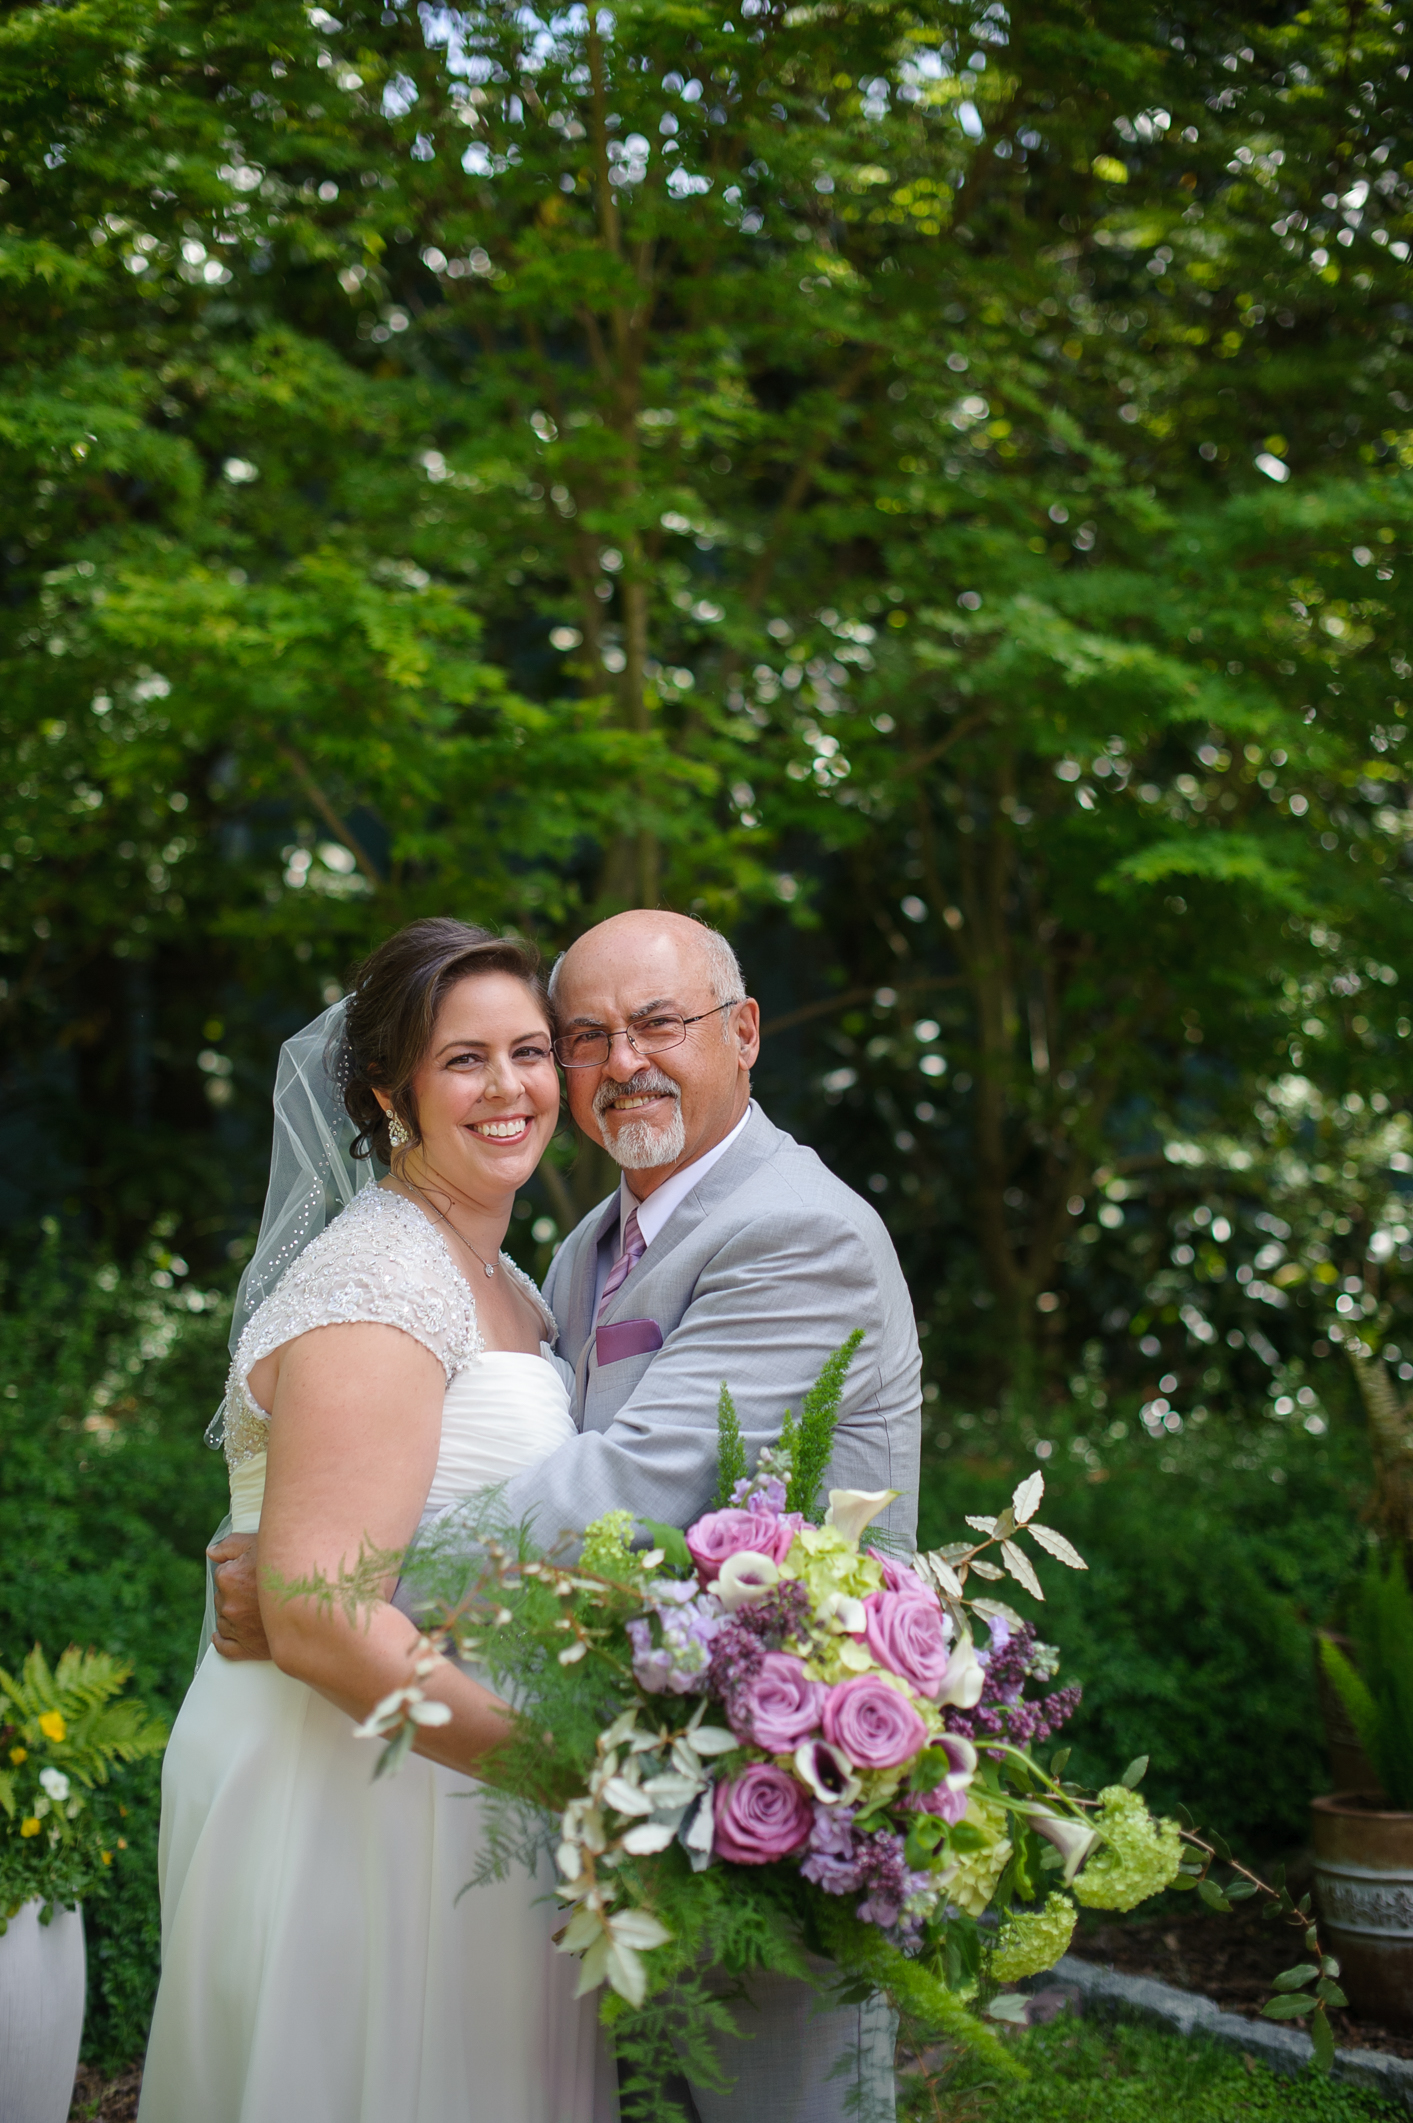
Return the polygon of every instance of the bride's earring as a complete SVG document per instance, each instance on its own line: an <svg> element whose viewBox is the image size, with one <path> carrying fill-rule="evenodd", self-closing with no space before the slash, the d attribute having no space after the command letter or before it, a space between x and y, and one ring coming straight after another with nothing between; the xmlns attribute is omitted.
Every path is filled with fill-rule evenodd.
<svg viewBox="0 0 1413 2123"><path fill-rule="evenodd" d="M387 1115L388 1135L390 1150L396 1151L405 1147L411 1143L412 1135L394 1109L390 1108Z"/></svg>

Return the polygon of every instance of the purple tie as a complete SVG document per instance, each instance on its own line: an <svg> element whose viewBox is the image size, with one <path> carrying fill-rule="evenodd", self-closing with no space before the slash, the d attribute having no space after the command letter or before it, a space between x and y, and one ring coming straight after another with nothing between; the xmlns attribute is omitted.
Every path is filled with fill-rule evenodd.
<svg viewBox="0 0 1413 2123"><path fill-rule="evenodd" d="M622 1249L613 1263L604 1286L597 1317L601 1318L608 1303L625 1281L646 1250L646 1243L641 1234L636 1209L629 1213L622 1235Z"/></svg>

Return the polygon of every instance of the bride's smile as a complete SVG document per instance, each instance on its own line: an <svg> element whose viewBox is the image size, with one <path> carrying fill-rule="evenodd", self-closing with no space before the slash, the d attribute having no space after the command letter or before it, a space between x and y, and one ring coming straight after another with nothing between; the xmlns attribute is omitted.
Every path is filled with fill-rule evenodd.
<svg viewBox="0 0 1413 2123"><path fill-rule="evenodd" d="M419 1137L396 1159L396 1175L416 1188L449 1193L459 1213L506 1216L515 1192L531 1178L559 1121L560 1095L549 1030L522 982L508 973L488 972L457 982L442 999L426 1054L397 1103L397 1112Z"/></svg>

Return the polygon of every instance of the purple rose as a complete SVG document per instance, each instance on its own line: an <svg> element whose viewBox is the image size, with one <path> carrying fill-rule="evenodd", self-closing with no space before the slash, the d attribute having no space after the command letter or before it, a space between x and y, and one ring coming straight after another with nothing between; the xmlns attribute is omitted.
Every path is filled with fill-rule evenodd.
<svg viewBox="0 0 1413 2123"><path fill-rule="evenodd" d="M762 1865L792 1853L807 1841L813 1822L813 1811L804 1791L792 1777L772 1765L752 1764L735 1780L719 1782L716 1788L714 1853L731 1862Z"/></svg>
<svg viewBox="0 0 1413 2123"><path fill-rule="evenodd" d="M761 1554L778 1563L787 1554L797 1528L768 1514L734 1507L704 1515L686 1533L687 1546L704 1585L713 1581L729 1556L745 1551Z"/></svg>
<svg viewBox="0 0 1413 2123"><path fill-rule="evenodd" d="M881 1769L903 1764L926 1744L927 1730L920 1715L899 1691L880 1678L860 1674L832 1687L827 1696L822 1721L825 1738L840 1748L856 1768Z"/></svg>
<svg viewBox="0 0 1413 2123"><path fill-rule="evenodd" d="M865 1642L879 1663L908 1681L921 1695L934 1700L942 1687L947 1672L948 1648L940 1609L934 1599L920 1599L904 1592L888 1591L868 1595L864 1602L866 1617Z"/></svg>
<svg viewBox="0 0 1413 2123"><path fill-rule="evenodd" d="M791 1753L817 1730L825 1696L824 1687L808 1678L800 1659L780 1651L767 1651L758 1671L733 1706L733 1730L772 1754Z"/></svg>
<svg viewBox="0 0 1413 2123"><path fill-rule="evenodd" d="M866 1553L882 1568L885 1589L891 1592L931 1601L935 1598L914 1570L871 1547Z"/></svg>

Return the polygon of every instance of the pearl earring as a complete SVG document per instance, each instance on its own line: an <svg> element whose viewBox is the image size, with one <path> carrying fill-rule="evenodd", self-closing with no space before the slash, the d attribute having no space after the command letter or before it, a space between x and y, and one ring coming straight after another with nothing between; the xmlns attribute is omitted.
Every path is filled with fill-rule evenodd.
<svg viewBox="0 0 1413 2123"><path fill-rule="evenodd" d="M394 1109L389 1109L387 1117L389 1146L391 1150L396 1151L407 1146L413 1139L411 1133Z"/></svg>

